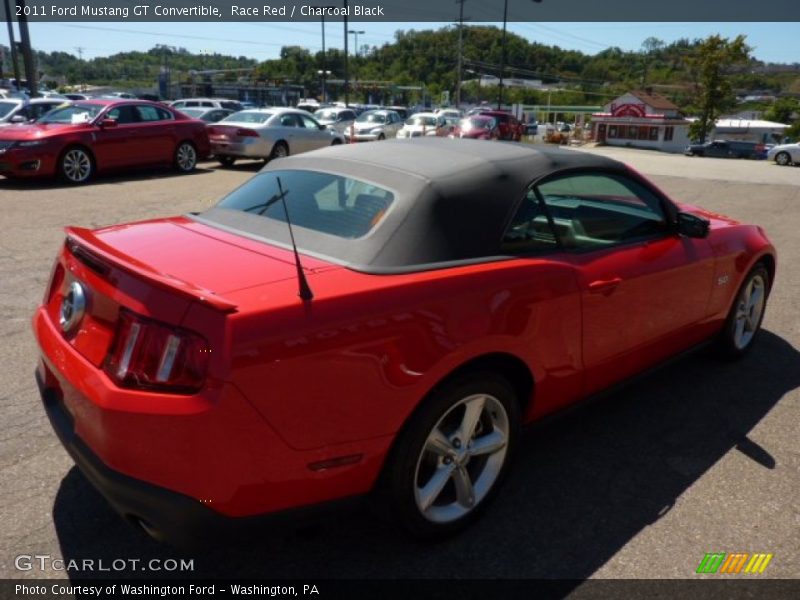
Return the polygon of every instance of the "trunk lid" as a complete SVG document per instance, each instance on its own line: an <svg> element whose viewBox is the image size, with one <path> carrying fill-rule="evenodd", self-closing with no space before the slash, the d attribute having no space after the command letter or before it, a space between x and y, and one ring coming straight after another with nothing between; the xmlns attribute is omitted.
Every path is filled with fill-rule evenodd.
<svg viewBox="0 0 800 600"><path fill-rule="evenodd" d="M67 342L97 367L102 366L112 345L121 311L126 309L145 317L176 327L180 326L192 302L203 305L220 315L237 311L237 304L224 296L232 292L298 277L291 251L215 229L181 217L109 227L93 231L80 228L66 228L67 240L55 266L45 301L49 317L56 326L60 326ZM63 327L65 305L75 304L75 293L85 296L81 313L73 328ZM323 261L303 256L305 274L337 267ZM208 339L219 332L201 331Z"/></svg>

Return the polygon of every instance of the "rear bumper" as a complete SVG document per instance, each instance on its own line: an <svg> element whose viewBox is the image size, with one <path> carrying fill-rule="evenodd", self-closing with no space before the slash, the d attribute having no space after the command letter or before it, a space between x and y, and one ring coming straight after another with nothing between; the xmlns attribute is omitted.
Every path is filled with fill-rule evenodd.
<svg viewBox="0 0 800 600"><path fill-rule="evenodd" d="M292 526L319 519L333 511L352 509L360 504L360 496L262 515L243 517L226 517L205 506L202 502L190 497L123 474L107 466L75 433L73 419L56 390L45 386L41 373L37 369L36 378L46 413L60 441L85 477L104 497L116 511L134 525L140 527L157 540L180 545L193 545L217 538L241 537L266 528L274 529Z"/></svg>
<svg viewBox="0 0 800 600"><path fill-rule="evenodd" d="M36 374L44 407L59 438L82 471L119 513L132 521L147 523L153 537L180 541L189 540L199 531L237 531L262 522L293 521L311 514L370 491L385 452L386 440L312 450L297 450L287 445L232 384L221 384L205 396L179 396L119 388L65 341L43 307L34 313L33 328L42 353ZM364 459L357 464L317 471L311 466L329 458L363 452Z"/></svg>
<svg viewBox="0 0 800 600"><path fill-rule="evenodd" d="M211 139L210 148L211 155L219 156L229 156L243 158L268 158L273 148L265 140L261 139L252 138L252 141L244 142L216 141Z"/></svg>

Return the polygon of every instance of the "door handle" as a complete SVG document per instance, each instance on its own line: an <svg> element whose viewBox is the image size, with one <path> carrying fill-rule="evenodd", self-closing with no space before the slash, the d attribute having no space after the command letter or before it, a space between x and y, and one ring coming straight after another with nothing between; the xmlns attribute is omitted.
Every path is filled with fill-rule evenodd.
<svg viewBox="0 0 800 600"><path fill-rule="evenodd" d="M618 277L606 280L597 280L590 283L589 282L588 289L590 293L598 293L609 294L622 282L622 278Z"/></svg>

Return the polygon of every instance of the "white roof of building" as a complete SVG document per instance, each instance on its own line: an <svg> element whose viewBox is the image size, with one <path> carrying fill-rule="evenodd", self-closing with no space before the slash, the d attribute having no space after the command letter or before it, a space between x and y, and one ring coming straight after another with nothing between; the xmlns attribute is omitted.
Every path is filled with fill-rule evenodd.
<svg viewBox="0 0 800 600"><path fill-rule="evenodd" d="M720 119L716 121L716 128L740 128L761 129L783 129L788 128L787 124L762 120L736 119Z"/></svg>

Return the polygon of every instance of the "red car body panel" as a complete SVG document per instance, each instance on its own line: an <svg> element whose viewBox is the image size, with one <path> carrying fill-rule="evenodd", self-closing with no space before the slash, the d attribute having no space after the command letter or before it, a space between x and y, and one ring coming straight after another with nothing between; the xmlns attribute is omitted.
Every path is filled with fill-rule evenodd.
<svg viewBox="0 0 800 600"><path fill-rule="evenodd" d="M87 148L92 153L97 171L109 171L151 165L172 165L176 146L184 140L194 143L199 158L206 158L211 152L204 122L190 118L159 103L133 100L91 100L78 103L102 106L102 111L92 122L75 124L39 123L12 126L0 129L0 143L43 141L41 145L22 148L15 144L0 152L0 174L16 177L52 176L58 175L58 160L66 148L77 145ZM101 127L99 123L107 112L122 105L151 105L170 112L174 120L123 124L112 127ZM38 168L30 167L38 162Z"/></svg>

